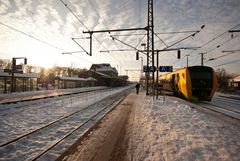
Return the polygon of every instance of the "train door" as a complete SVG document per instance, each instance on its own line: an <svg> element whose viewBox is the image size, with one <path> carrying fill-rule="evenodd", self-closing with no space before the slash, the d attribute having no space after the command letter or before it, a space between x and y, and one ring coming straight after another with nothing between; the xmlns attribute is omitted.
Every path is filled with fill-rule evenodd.
<svg viewBox="0 0 240 161"><path fill-rule="evenodd" d="M174 93L174 95L177 95L178 93L178 78L179 80L178 76L179 78L178 74L174 74L173 76L172 74L172 90Z"/></svg>
<svg viewBox="0 0 240 161"><path fill-rule="evenodd" d="M175 91L175 87L174 89L175 85L175 74L173 74L172 77L171 87L173 92Z"/></svg>

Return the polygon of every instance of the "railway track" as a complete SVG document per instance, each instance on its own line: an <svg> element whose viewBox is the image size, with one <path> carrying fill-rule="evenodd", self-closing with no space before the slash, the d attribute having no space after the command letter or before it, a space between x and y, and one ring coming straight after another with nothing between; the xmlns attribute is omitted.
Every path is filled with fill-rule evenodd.
<svg viewBox="0 0 240 161"><path fill-rule="evenodd" d="M34 103L36 104L38 100L48 99L52 98L56 98L70 96L70 95L72 96L84 93L94 92L103 90L107 90L109 88L105 87L100 87L98 88L94 88L84 89L77 91L69 92L71 91L61 92L54 92L45 94L41 94L40 92L35 94L32 96L28 95L30 96L20 97L22 96L11 96L12 98L8 99L10 98L6 99L6 98L0 101L0 112L5 110L9 108L9 107L13 107L18 108L26 106L26 103L28 106L30 101L31 102L35 101ZM18 104L21 103L21 105ZM51 92L50 90L49 92Z"/></svg>
<svg viewBox="0 0 240 161"><path fill-rule="evenodd" d="M92 90L77 92L79 93L70 93L63 95L59 95L52 97L43 97L39 99L31 101L30 100L26 102L27 101L20 101L17 103L12 104L12 103L1 105L0 112L0 116L3 115L11 115L17 112L23 112L29 110L33 110L28 108L30 106L34 107L35 110L40 108L44 108L49 107L57 103L57 102L61 102L62 105L64 105L64 102L69 100L70 98L72 103L73 102L76 100L81 99L85 97L91 97L91 95L93 95L97 92L102 91L100 92L104 93L111 89L105 88L103 89ZM15 108L15 110L11 110L14 108Z"/></svg>
<svg viewBox="0 0 240 161"><path fill-rule="evenodd" d="M209 103L203 102L205 103L198 103L197 106L199 106L203 108L205 108L212 111L219 113L225 116L229 117L233 119L239 120L240 122L240 112L236 110L232 109L228 107L217 105Z"/></svg>
<svg viewBox="0 0 240 161"><path fill-rule="evenodd" d="M237 99L230 98L224 97L220 97L216 96L216 98L215 96L211 102L204 101L195 103L186 101L182 99L174 97L170 97L172 98L190 106L201 110L202 109L206 109L216 113L218 113L224 116L231 118L235 120L240 121L240 101Z"/></svg>
<svg viewBox="0 0 240 161"><path fill-rule="evenodd" d="M57 97L49 99L43 99L42 102L36 101L30 102L23 107L21 102L18 104L19 106L13 108L9 108L5 110L0 112L0 130L1 128L0 137L0 145L7 141L11 140L15 140L20 137L25 135L39 128L44 127L49 124L53 123L57 120L65 117L77 112L83 108L88 106L96 102L101 100L105 96L109 95L113 92L119 89L106 89L96 92L91 92L81 93L77 95L73 95Z"/></svg>
<svg viewBox="0 0 240 161"><path fill-rule="evenodd" d="M239 120L240 120L240 103L239 99L234 99L237 97L229 97L215 96L212 101L213 102L202 102L198 103L198 105L203 107L221 114L234 119Z"/></svg>
<svg viewBox="0 0 240 161"><path fill-rule="evenodd" d="M103 117L118 104L121 100L125 98L129 92L129 89L125 89L124 91L118 92L107 97L102 100L87 107L75 111L39 128L32 130L17 137L8 139L0 144L0 160L47 160L54 160L63 152L76 141L79 137L84 135L84 133Z"/></svg>

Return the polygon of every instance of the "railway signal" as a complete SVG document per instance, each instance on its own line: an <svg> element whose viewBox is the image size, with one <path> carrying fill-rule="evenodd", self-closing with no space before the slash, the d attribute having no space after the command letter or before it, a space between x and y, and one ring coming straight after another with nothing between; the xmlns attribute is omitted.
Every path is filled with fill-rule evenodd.
<svg viewBox="0 0 240 161"><path fill-rule="evenodd" d="M139 52L137 50L136 55L136 60L139 60Z"/></svg>
<svg viewBox="0 0 240 161"><path fill-rule="evenodd" d="M12 59L12 69L4 69L4 72L8 72L11 73L11 92L15 92L16 86L16 82L15 82L16 80L14 78L14 73L23 73L23 68L22 70L23 66L21 65L16 65L16 60L19 59L24 59L24 65L28 64L27 63L27 58L25 57L15 57L13 58Z"/></svg>
<svg viewBox="0 0 240 161"><path fill-rule="evenodd" d="M155 66L150 66L144 65L143 68L143 72L157 72L155 71L163 72L172 72L173 70L173 66L159 66L158 68Z"/></svg>
<svg viewBox="0 0 240 161"><path fill-rule="evenodd" d="M181 51L179 50L177 50L177 58L180 59L181 57Z"/></svg>
<svg viewBox="0 0 240 161"><path fill-rule="evenodd" d="M143 68L143 72L148 72L146 73L150 72L154 72L158 69L154 66L150 66L144 65Z"/></svg>
<svg viewBox="0 0 240 161"><path fill-rule="evenodd" d="M161 72L172 72L173 70L173 66L160 66L158 70Z"/></svg>

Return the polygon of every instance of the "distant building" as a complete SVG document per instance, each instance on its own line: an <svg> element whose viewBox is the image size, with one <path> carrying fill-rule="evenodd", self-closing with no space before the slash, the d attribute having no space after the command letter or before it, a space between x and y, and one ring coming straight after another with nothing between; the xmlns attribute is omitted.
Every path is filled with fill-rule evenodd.
<svg viewBox="0 0 240 161"><path fill-rule="evenodd" d="M118 77L118 73L116 69L116 68L110 66L112 65L108 64L105 64L106 63L102 64L93 64L90 69L89 71L85 71L85 72L79 74L79 77L85 78L90 77L92 77L97 80L95 85L98 86L107 86L112 87L126 85L128 77L129 76L122 76Z"/></svg>
<svg viewBox="0 0 240 161"><path fill-rule="evenodd" d="M14 73L14 77L13 81L14 85L14 92L18 92L31 91L37 90L37 82L40 77L40 74L36 73ZM5 72L2 70L0 70L0 93L10 93L11 91L12 77L11 73Z"/></svg>
<svg viewBox="0 0 240 161"><path fill-rule="evenodd" d="M108 75L104 74L100 72L96 72L89 70L90 71L86 71L84 72L79 74L79 77L86 78L91 77L97 80L95 83L96 86L108 86L111 82L111 77Z"/></svg>
<svg viewBox="0 0 240 161"><path fill-rule="evenodd" d="M105 64L105 63L103 64L93 64L90 69L90 71L99 72L103 74L105 74L113 78L117 78L118 77L118 73L116 69L116 68L110 66L112 65L108 64Z"/></svg>
<svg viewBox="0 0 240 161"><path fill-rule="evenodd" d="M58 89L76 88L87 87L91 87L95 86L95 83L97 80L91 77L84 78L76 77L69 77L57 76L55 79L55 88Z"/></svg>
<svg viewBox="0 0 240 161"><path fill-rule="evenodd" d="M240 89L240 76L238 76L234 78L229 81L229 86L231 87L235 87Z"/></svg>
<svg viewBox="0 0 240 161"><path fill-rule="evenodd" d="M126 75L121 75L117 78L119 78L125 81L129 81L128 80L129 77Z"/></svg>

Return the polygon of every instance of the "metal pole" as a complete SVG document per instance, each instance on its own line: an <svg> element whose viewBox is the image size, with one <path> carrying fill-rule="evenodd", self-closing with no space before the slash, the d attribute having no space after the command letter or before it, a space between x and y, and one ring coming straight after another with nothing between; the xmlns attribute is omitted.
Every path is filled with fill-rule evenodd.
<svg viewBox="0 0 240 161"><path fill-rule="evenodd" d="M143 69L143 57L139 57L141 58L141 75L142 77Z"/></svg>
<svg viewBox="0 0 240 161"><path fill-rule="evenodd" d="M90 33L88 34L95 33L99 33L108 32L109 33L114 32L129 31L145 30L147 30L147 27L143 27L145 28L133 28L123 29L119 29L105 30L90 31L83 31L83 33Z"/></svg>
<svg viewBox="0 0 240 161"><path fill-rule="evenodd" d="M92 56L92 34L94 33L90 32L90 56Z"/></svg>
<svg viewBox="0 0 240 161"><path fill-rule="evenodd" d="M14 58L12 58L12 65L11 78L11 84L12 82L11 87L11 92L15 92L15 86L14 75L16 64L16 59Z"/></svg>
<svg viewBox="0 0 240 161"><path fill-rule="evenodd" d="M144 74L148 74L146 76L146 95L149 95L149 71L148 71ZM147 45L147 67L149 67L149 45ZM147 41L149 41L149 29L147 32L148 37L147 35Z"/></svg>
<svg viewBox="0 0 240 161"><path fill-rule="evenodd" d="M151 7L151 35L152 49L152 64L153 68L155 66L154 59L154 52L155 54L154 47L154 26L153 11L153 0L151 0L151 4L152 2ZM152 88L153 94L154 96L155 94L155 88L154 83L155 85L154 81L155 83L155 71L153 71L152 74L153 75L152 82L152 86L153 90Z"/></svg>
<svg viewBox="0 0 240 161"><path fill-rule="evenodd" d="M187 59L187 68L189 66L189 62L188 57L191 55L188 55L190 54L186 55Z"/></svg>
<svg viewBox="0 0 240 161"><path fill-rule="evenodd" d="M153 26L154 28L153 23L154 25L153 20L153 0L148 0L148 15L147 32L147 65L149 68L149 63L150 63L149 59L150 55L149 55L151 50L152 53L152 67L154 67L154 31ZM154 95L154 70L152 73L152 92ZM147 95L148 93L148 88L149 80L147 77ZM148 74L149 76L149 71Z"/></svg>
<svg viewBox="0 0 240 161"><path fill-rule="evenodd" d="M159 73L158 69L159 65L159 52L157 52L157 77L156 80L158 86L159 84ZM158 87L157 90L156 99L158 99Z"/></svg>
<svg viewBox="0 0 240 161"><path fill-rule="evenodd" d="M201 66L204 66L203 59L203 54L205 53L200 53L201 55Z"/></svg>

